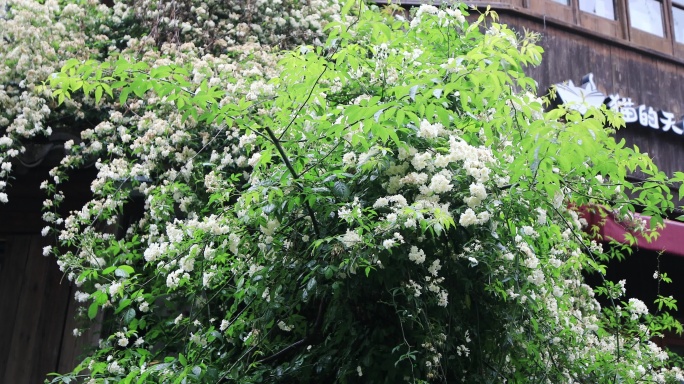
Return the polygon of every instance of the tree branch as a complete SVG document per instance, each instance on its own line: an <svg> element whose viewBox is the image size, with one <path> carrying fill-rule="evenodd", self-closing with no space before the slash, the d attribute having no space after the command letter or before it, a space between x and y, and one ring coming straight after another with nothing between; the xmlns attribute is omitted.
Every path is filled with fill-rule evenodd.
<svg viewBox="0 0 684 384"><path fill-rule="evenodd" d="M291 174L296 181L299 177L297 173L290 162L288 157L279 140L271 129L267 127L264 127L269 137L275 146L279 154L286 166L288 170ZM308 213L311 218L314 231L318 239L320 239L321 235L318 223L315 216L315 213L309 203L305 201L305 205ZM297 185L301 192L303 192L301 185L297 184Z"/></svg>

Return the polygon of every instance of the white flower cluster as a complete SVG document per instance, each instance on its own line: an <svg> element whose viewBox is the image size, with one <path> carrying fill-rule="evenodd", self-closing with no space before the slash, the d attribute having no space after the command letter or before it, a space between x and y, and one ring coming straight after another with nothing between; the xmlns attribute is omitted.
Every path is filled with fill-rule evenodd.
<svg viewBox="0 0 684 384"><path fill-rule="evenodd" d="M53 129L45 124L46 119L52 112L49 106L50 92L43 90L39 85L55 72L70 58L86 58L95 52L88 47L87 41L91 40L84 32L90 22L82 17L84 11L79 4L67 4L62 10L60 4L54 0L42 2L27 0L10 0L0 3L0 34L2 41L0 45L0 104L2 111L0 117L0 159L0 203L8 203L5 181L10 175L12 159L25 152L24 140L40 135L50 136ZM105 5L99 11L105 12ZM78 104L69 102L72 106Z"/></svg>
<svg viewBox="0 0 684 384"><path fill-rule="evenodd" d="M140 0L133 0L129 8L115 7L115 21L121 23L127 19L148 26L157 26L152 36L157 40L177 42L187 42L192 41L207 47L217 49L237 45L254 40L270 45L295 44L311 41L323 36L323 27L339 13L340 7L337 1L317 0L309 1L303 4L286 0L280 0L276 2L262 0L245 3L235 0L216 2L209 2L197 0L186 0L174 2L164 1L158 4Z"/></svg>
<svg viewBox="0 0 684 384"><path fill-rule="evenodd" d="M647 315L649 312L648 308L643 301L636 298L630 298L628 302L627 308L631 315L631 319L634 320L641 316Z"/></svg>
<svg viewBox="0 0 684 384"><path fill-rule="evenodd" d="M412 28L419 28L421 25L425 15L432 15L437 17L439 27L446 27L454 25L461 28L466 21L464 16L457 8L450 7L443 9L438 8L432 5L422 4L418 9L411 21L410 26Z"/></svg>

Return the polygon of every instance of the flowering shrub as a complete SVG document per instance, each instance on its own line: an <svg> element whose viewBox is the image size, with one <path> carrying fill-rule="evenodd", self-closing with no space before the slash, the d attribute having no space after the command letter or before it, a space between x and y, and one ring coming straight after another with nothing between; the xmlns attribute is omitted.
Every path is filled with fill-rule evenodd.
<svg viewBox="0 0 684 384"><path fill-rule="evenodd" d="M345 4L309 2L310 9L340 10L309 19L313 39L320 29L311 20L328 20L326 39L282 53L252 40L234 48L204 52L204 47L228 46L211 35L194 36L206 26L231 31L226 18L197 17L196 27L158 13L176 5L163 3L137 17L151 29L95 61L70 60L37 91L64 102L64 108L100 113L101 123L81 131L81 141L64 143L69 153L43 186L53 196L46 204L46 234L54 233L60 244L45 251L56 254L60 268L79 288L75 298L84 304L82 316L92 319L103 310L110 321L99 345L72 372L56 376L51 382L282 382L553 382L677 382L683 374L650 339L667 329L682 328L668 314L650 314L644 302L624 297L624 282L593 288L583 283L582 270L602 270L607 253L585 235L573 206L600 204L623 215L634 211L626 192L638 192L649 214L657 214L673 206L660 189L635 186L624 179L627 172L639 168L657 187L667 181L646 156L615 142L609 135L621 118L605 110L544 112L533 81L522 73L525 66L538 64L542 54L532 34L520 36L499 23L490 11L468 20L465 5L421 6L409 20L350 1ZM99 174L92 184L93 199L78 211L59 217L60 187L69 170L94 160ZM125 8L115 5L113 10L99 9L103 19L118 23ZM217 15L187 3L176 15ZM595 294L606 294L612 305L601 309ZM121 213L134 211L138 203L141 213L125 223ZM17 137L7 128L7 139L12 149ZM258 1L236 11L269 5ZM185 32L190 40L174 41Z"/></svg>

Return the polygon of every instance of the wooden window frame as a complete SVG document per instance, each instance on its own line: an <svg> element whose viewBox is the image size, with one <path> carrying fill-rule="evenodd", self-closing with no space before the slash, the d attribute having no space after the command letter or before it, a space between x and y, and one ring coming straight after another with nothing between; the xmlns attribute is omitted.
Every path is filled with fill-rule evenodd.
<svg viewBox="0 0 684 384"><path fill-rule="evenodd" d="M525 14L544 21L551 21L555 24L568 28L579 27L581 33L596 35L623 45L632 45L641 50L671 57L680 62L684 61L684 42L675 41L672 9L675 7L684 10L684 5L680 4L675 5L672 0L659 0L663 9L663 37L658 36L632 27L630 19L629 0L614 0L614 11L616 20L612 20L587 12L579 11L579 0L569 0L569 5L565 5L552 0L472 0L465 3L479 7L492 6L496 9L507 9ZM425 0L403 0L401 4L410 6L423 4L429 2ZM440 4L441 0L437 0L433 3Z"/></svg>
<svg viewBox="0 0 684 384"><path fill-rule="evenodd" d="M657 0L661 5L661 13L663 33L663 37L632 27L632 16L631 11L629 8L629 0L620 0L625 2L626 7L628 14L628 21L630 41L641 46L667 53L672 53L672 34L668 15L670 7L667 0Z"/></svg>
<svg viewBox="0 0 684 384"><path fill-rule="evenodd" d="M547 15L565 22L576 24L576 11L574 6L577 0L571 0L569 5L565 5L551 0L546 0L538 1L529 1L526 7L546 17Z"/></svg>
<svg viewBox="0 0 684 384"><path fill-rule="evenodd" d="M566 24L575 25L593 33L635 44L642 48L668 54L680 58L684 58L684 43L675 42L672 12L673 5L672 0L658 0L662 7L663 37L632 27L629 5L629 0L614 0L614 11L616 20L611 20L588 12L580 11L579 6L579 0L570 0L570 5L564 5L551 0L523 1L523 6L544 18L550 18ZM684 6L677 7L684 10ZM510 4L510 0L505 2Z"/></svg>

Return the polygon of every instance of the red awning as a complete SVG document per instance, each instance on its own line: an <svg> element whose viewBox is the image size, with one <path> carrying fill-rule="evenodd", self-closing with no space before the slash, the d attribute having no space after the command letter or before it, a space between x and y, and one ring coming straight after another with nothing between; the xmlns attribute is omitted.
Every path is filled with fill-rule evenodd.
<svg viewBox="0 0 684 384"><path fill-rule="evenodd" d="M645 220L646 227L648 229L651 217L646 215L634 214L633 220L618 220L613 213L604 211L605 218L596 210L602 208L595 208L591 210L587 209L580 209L580 215L587 220L589 227L595 225L599 227L599 234L602 238L602 242L608 242L612 239L621 243L628 243L625 235L629 233L632 236L637 239L636 247L659 252L662 251L669 254L684 256L684 223L672 220L664 219L664 228L658 231L659 235L653 240L649 242L642 236L638 232L633 230L636 220Z"/></svg>

